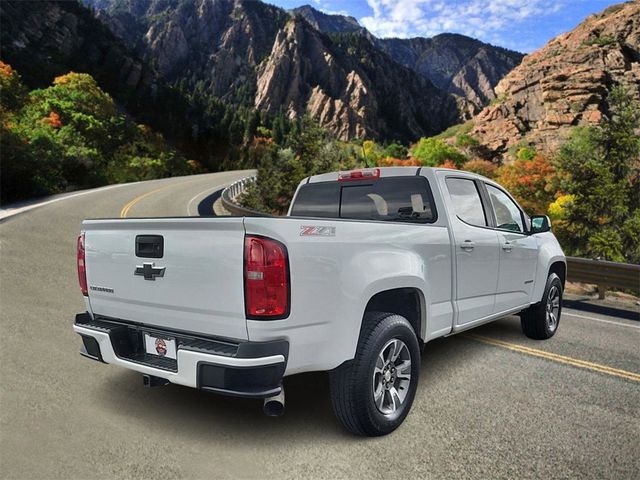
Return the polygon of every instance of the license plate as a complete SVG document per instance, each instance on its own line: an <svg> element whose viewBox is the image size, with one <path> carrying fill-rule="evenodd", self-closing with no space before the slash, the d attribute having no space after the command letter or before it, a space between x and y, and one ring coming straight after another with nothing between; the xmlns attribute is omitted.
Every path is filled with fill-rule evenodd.
<svg viewBox="0 0 640 480"><path fill-rule="evenodd" d="M146 353L172 359L176 359L176 340L162 337L158 337L145 333L144 336Z"/></svg>

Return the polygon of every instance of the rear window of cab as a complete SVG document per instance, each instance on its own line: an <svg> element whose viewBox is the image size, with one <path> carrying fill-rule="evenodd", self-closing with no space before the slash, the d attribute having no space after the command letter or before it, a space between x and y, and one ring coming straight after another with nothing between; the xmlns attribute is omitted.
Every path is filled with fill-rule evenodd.
<svg viewBox="0 0 640 480"><path fill-rule="evenodd" d="M291 210L291 216L304 217L333 218L418 223L434 223L437 218L432 192L426 178L419 176L413 177L390 177L349 182L329 182L309 183L300 187Z"/></svg>

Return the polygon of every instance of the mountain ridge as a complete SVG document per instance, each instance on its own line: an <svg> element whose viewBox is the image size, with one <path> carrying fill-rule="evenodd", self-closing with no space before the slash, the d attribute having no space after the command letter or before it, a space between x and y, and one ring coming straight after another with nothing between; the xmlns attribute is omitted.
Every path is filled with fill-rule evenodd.
<svg viewBox="0 0 640 480"><path fill-rule="evenodd" d="M340 139L369 138L384 141L412 142L422 136L433 135L471 115L493 98L493 86L518 58L509 52L460 35L443 35L429 39L376 39L352 17L327 15L307 5L292 13L263 2L244 0L187 0L177 3L160 0L83 0L94 20L89 19L87 10L76 2L41 2L30 8L20 2L2 2L6 50L2 55L28 79L38 77L39 86L63 69L89 72L117 98L142 119L162 115L149 107L160 91L179 112L167 116L162 130L175 139L169 120L180 123L180 144L193 146L204 155L209 141L200 142L204 130L233 130L232 138L238 142L251 109L268 114L260 121L270 123L268 116L285 115L292 120L308 114ZM56 64L52 75L44 75L40 67ZM31 36L22 48L15 47L27 33ZM241 118L229 109L239 109Z"/></svg>
<svg viewBox="0 0 640 480"><path fill-rule="evenodd" d="M554 153L575 127L597 124L608 112L607 97L614 85L623 85L636 102L640 102L640 3L634 1L610 6L602 12L590 16L574 29L556 37L540 49L526 56L521 64L504 77L496 87L497 101L483 109L474 119L474 125L469 134L477 139L489 158L504 158L509 150L519 146L532 146L544 153Z"/></svg>
<svg viewBox="0 0 640 480"><path fill-rule="evenodd" d="M337 38L315 29L306 19L265 3L245 0L191 0L175 4L155 0L114 2L107 0L88 1L101 19L170 82L180 84L183 91L188 92L201 85L203 90L223 99L274 114L282 110L291 120L307 113L342 140L364 137L410 142L422 136L436 133L458 120L458 107L454 97L432 85L430 81L397 63L368 40ZM309 42L290 49L279 43L288 37L291 42ZM318 62L314 65L296 51L316 55ZM361 95L353 100L349 98L354 80ZM399 84L409 84L412 97L396 89ZM348 52L349 48L358 50L361 57L356 59ZM287 32L288 25L295 25L296 32ZM281 72L275 76L264 73L270 70Z"/></svg>
<svg viewBox="0 0 640 480"><path fill-rule="evenodd" d="M445 33L428 38L424 37L402 38L377 38L358 23L355 18L336 14L327 14L307 5L290 10L293 14L302 16L316 28L327 33L357 33L364 36L377 48L385 52L400 64L413 70L447 93L456 96L464 118L469 118L489 102L495 98L494 88L502 77L520 63L524 55L502 47L495 46L461 34Z"/></svg>
<svg viewBox="0 0 640 480"><path fill-rule="evenodd" d="M293 117L301 115L306 107L314 118L341 138L352 135L411 141L422 135L431 134L459 119L466 119L494 98L493 87L501 77L520 60L521 55L513 52L501 56L496 53L503 50L472 39L464 40L476 50L469 54L467 45L460 49L455 46L462 36L450 36L437 40L425 39L427 46L415 53L416 60L413 64L394 57L394 40L377 39L352 17L327 14L307 5L287 11L261 2L191 0L174 5L156 0L134 1L84 0L95 9L96 15L170 81L185 81L185 88L193 88L198 81L204 81L206 88L222 98L250 97L258 95L258 72L261 62L268 60L279 32L283 31L290 17L302 17L310 28L328 36L332 43L350 48L354 40L342 36L359 35L370 43L370 47L359 44L359 50L364 56L359 65L347 62L356 75L365 80L367 92L377 97L388 96L387 84L400 84L396 76L426 90L429 95L418 94L413 101L400 93L393 96L400 101L395 112L392 105L377 115L374 101L364 111L370 117L363 119L356 114L358 102L345 101L346 90L339 92L314 84L310 76L304 82L282 79L283 83L300 85L299 97L293 102L296 108L291 108L291 98L279 107ZM380 68L387 68L388 82L379 75L364 75L362 71L371 57L381 60ZM334 63L325 67L340 72L341 83L347 87L345 65L337 65L345 55L333 55ZM268 111L273 112L275 102L261 96L253 100L256 107L268 106ZM434 59L445 66L436 71L424 67ZM429 109L421 119L417 118L415 103ZM400 66L408 68L428 83L406 73ZM380 51L396 62L396 66L375 51ZM406 122L406 127L393 125L400 119ZM320 73L315 66L315 74L325 78L328 72ZM252 10L260 11L261 20L252 14ZM310 40L318 35L314 34L300 36ZM330 101L319 99L318 95L330 97ZM197 35L203 36L201 41L192 40ZM279 88L270 88L265 91L278 92ZM436 115L442 119L438 122L432 120ZM449 74L442 73L447 68L453 71ZM445 105L434 110L436 103ZM418 61L420 56L425 57L425 62Z"/></svg>

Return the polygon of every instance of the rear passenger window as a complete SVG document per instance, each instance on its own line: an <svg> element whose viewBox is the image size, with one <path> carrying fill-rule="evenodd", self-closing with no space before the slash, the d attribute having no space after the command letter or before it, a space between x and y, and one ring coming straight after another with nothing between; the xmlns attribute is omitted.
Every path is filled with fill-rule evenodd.
<svg viewBox="0 0 640 480"><path fill-rule="evenodd" d="M301 187L291 210L291 216L356 219L369 220L425 223L435 222L437 218L432 195L428 182L424 177L398 177L382 178L372 181L338 182L339 181L306 184Z"/></svg>
<svg viewBox="0 0 640 480"><path fill-rule="evenodd" d="M388 221L404 221L424 223L434 222L436 218L431 195L427 180L422 177L392 177L378 180L370 184L360 185L346 185L342 187L340 218L377 220Z"/></svg>
<svg viewBox="0 0 640 480"><path fill-rule="evenodd" d="M477 226L487 226L488 224L478 189L475 181L468 179L446 177L446 183L456 215L463 221L469 224Z"/></svg>

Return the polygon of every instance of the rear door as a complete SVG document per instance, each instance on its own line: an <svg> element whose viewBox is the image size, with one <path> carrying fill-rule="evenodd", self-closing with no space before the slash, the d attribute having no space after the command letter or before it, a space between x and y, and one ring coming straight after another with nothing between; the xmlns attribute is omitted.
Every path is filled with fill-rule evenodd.
<svg viewBox="0 0 640 480"><path fill-rule="evenodd" d="M485 183L500 244L500 270L494 312L497 313L511 310L528 305L534 284L537 262L537 242L535 238L527 234L524 214L506 192L496 186Z"/></svg>
<svg viewBox="0 0 640 480"><path fill-rule="evenodd" d="M244 227L242 218L177 218L173 219L142 219L90 220L84 222L87 274L90 304L94 314L158 327L242 340L248 338L244 308L243 261Z"/></svg>
<svg viewBox="0 0 640 480"><path fill-rule="evenodd" d="M463 325L488 316L494 312L494 303L498 280L499 264L499 255L498 234L494 229L490 228L489 213L485 211L481 198L479 182L472 178L454 175L447 175L444 182L449 196L448 204L450 221L454 239L456 266L456 300L458 311L458 325Z"/></svg>

